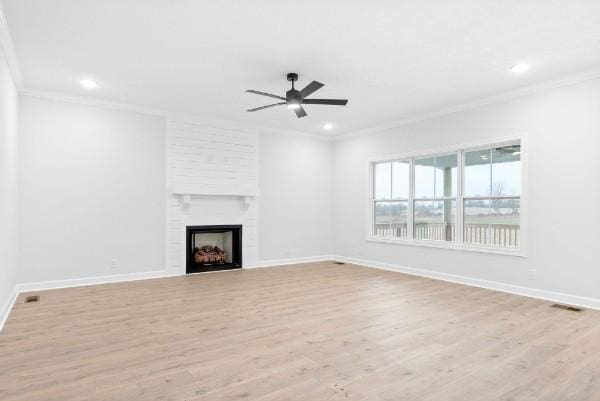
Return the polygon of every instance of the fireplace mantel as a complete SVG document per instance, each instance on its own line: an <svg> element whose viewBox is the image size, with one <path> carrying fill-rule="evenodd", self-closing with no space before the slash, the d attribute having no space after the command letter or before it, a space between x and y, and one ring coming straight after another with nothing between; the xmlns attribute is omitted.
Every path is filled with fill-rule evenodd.
<svg viewBox="0 0 600 401"><path fill-rule="evenodd" d="M239 198L245 208L246 208L259 196L259 192L257 188L241 187L237 188L227 187L222 187L202 185L170 185L170 193L179 197L181 202L182 206L186 207L190 205L192 196L223 197L234 197Z"/></svg>

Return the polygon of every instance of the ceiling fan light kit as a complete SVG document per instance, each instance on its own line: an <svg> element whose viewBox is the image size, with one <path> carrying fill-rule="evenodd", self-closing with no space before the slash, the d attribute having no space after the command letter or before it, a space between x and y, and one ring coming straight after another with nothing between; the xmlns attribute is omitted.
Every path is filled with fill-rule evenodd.
<svg viewBox="0 0 600 401"><path fill-rule="evenodd" d="M282 102L272 104L258 107L247 110L249 112L253 112L272 107L283 105L287 105L288 108L294 110L298 118L306 117L307 113L302 106L304 104L311 104L330 105L345 106L349 100L345 99L307 99L306 97L310 95L325 85L316 81L309 83L306 87L299 91L295 87L294 83L298 80L298 74L294 73L289 73L287 76L287 80L291 82L292 88L286 92L286 96L284 97L256 90L247 90L246 92L274 98L277 99L282 100Z"/></svg>

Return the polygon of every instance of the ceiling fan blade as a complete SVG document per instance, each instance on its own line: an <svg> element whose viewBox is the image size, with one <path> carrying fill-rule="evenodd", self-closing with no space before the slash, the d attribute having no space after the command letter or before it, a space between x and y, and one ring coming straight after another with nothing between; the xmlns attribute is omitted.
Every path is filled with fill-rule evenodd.
<svg viewBox="0 0 600 401"><path fill-rule="evenodd" d="M345 99L303 99L302 102L304 104L315 104L332 105L336 105L345 106L349 100Z"/></svg>
<svg viewBox="0 0 600 401"><path fill-rule="evenodd" d="M277 103L268 105L255 108L249 109L246 111L251 112L252 112L268 108L281 105L285 105L287 103L285 102L279 102L281 103Z"/></svg>
<svg viewBox="0 0 600 401"><path fill-rule="evenodd" d="M245 92L256 94L270 97L282 100L286 100L286 98L276 95L264 92L253 90L248 90Z"/></svg>
<svg viewBox="0 0 600 401"><path fill-rule="evenodd" d="M316 81L313 81L310 83L304 88L300 91L300 94L302 98L308 96L324 86L325 85L321 83Z"/></svg>
<svg viewBox="0 0 600 401"><path fill-rule="evenodd" d="M299 108L294 109L295 112L298 118L301 118L307 116L305 109L300 106Z"/></svg>

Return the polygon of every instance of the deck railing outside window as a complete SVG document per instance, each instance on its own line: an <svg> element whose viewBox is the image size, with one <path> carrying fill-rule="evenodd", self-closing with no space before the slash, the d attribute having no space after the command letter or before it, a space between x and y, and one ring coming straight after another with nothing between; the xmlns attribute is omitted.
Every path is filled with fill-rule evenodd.
<svg viewBox="0 0 600 401"><path fill-rule="evenodd" d="M466 243L487 245L518 248L520 244L520 227L517 225L498 225L476 224L465 224L464 229L463 238ZM436 224L416 224L414 230L416 240L429 239L439 241L455 241L455 224L449 223L438 223ZM408 224L376 224L374 235L383 237L398 238L408 238Z"/></svg>

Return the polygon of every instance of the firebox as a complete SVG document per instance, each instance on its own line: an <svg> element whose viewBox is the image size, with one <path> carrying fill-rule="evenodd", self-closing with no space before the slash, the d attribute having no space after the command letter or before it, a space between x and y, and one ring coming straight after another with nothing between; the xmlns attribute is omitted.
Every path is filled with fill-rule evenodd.
<svg viewBox="0 0 600 401"><path fill-rule="evenodd" d="M210 226L187 226L186 231L186 251L187 255L186 274L201 272L235 269L242 268L242 225L212 225Z"/></svg>

